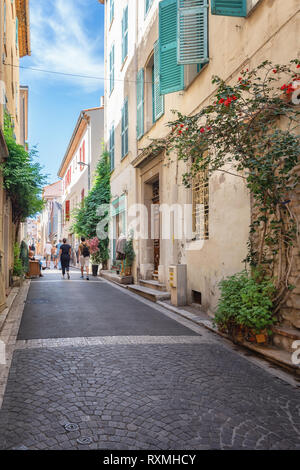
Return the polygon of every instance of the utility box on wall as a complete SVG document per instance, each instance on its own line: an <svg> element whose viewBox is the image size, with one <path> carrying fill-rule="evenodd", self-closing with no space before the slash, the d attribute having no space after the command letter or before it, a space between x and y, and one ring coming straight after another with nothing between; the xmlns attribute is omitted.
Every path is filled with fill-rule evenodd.
<svg viewBox="0 0 300 470"><path fill-rule="evenodd" d="M176 306L181 306L186 305L187 301L187 266L184 264L180 265L173 265L169 266L169 280L171 291L171 303Z"/></svg>

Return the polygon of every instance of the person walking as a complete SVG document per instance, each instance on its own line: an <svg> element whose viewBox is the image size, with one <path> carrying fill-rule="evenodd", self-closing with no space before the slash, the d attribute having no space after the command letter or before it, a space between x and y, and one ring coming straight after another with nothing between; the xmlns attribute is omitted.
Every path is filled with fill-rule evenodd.
<svg viewBox="0 0 300 470"><path fill-rule="evenodd" d="M81 278L84 278L84 267L86 270L86 280L89 280L89 273L90 255L90 251L86 241L85 237L81 237L81 243L79 246L80 259L81 273Z"/></svg>
<svg viewBox="0 0 300 470"><path fill-rule="evenodd" d="M59 253L62 270L62 274L63 280L65 277L65 272L67 272L67 278L70 279L69 270L70 259L71 251L71 247L67 242L66 238L63 238L63 243L60 247L60 249Z"/></svg>
<svg viewBox="0 0 300 470"><path fill-rule="evenodd" d="M62 240L60 238L59 241L56 246L57 253L56 264L56 268L61 269L61 264L59 258L60 248L62 244Z"/></svg>
<svg viewBox="0 0 300 470"><path fill-rule="evenodd" d="M45 256L46 262L46 266L49 270L50 269L51 255L52 246L49 240L48 240L45 246L44 254Z"/></svg>

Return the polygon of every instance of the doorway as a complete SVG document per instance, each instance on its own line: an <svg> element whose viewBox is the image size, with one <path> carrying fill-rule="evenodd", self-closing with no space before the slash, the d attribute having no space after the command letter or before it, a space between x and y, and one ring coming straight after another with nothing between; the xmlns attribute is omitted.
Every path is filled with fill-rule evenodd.
<svg viewBox="0 0 300 470"><path fill-rule="evenodd" d="M154 274L158 273L158 269L160 262L160 211L159 184L159 180L152 183L152 193L153 215L153 236L154 234L153 246L154 254L153 252L154 266Z"/></svg>

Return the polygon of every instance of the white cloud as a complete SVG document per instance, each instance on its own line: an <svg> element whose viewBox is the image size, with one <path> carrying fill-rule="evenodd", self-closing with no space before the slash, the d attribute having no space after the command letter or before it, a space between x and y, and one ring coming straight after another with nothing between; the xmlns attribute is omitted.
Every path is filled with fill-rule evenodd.
<svg viewBox="0 0 300 470"><path fill-rule="evenodd" d="M89 6L95 2L76 0L53 0L49 2L45 0L31 0L30 20L31 30L31 43L32 55L28 66L64 73L84 75L98 77L104 77L102 38L101 25L91 21L91 13ZM94 91L100 88L103 83L99 80L66 77L48 74L46 80L57 80L84 88L85 91ZM30 79L40 79L47 76L33 71L28 71L22 76L30 74Z"/></svg>

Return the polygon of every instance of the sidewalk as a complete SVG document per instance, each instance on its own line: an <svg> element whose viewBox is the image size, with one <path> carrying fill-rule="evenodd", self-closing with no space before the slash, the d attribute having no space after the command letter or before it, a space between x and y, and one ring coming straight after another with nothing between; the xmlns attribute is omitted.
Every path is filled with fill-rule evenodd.
<svg viewBox="0 0 300 470"><path fill-rule="evenodd" d="M17 338L19 327L21 321L22 315L30 284L30 280L25 280L21 287L12 288L7 300L7 307L0 316L0 341L4 342L5 346L5 364L0 364L0 408L1 408L9 372Z"/></svg>

